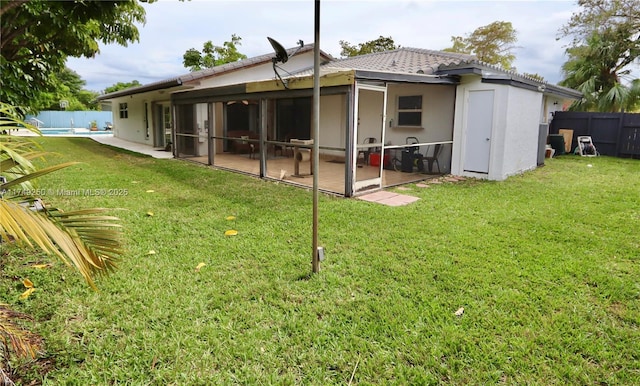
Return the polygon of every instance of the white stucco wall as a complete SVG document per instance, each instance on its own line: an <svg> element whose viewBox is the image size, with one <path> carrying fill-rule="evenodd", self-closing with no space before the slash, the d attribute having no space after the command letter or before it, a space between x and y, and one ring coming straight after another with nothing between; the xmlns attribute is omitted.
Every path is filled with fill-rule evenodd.
<svg viewBox="0 0 640 386"><path fill-rule="evenodd" d="M275 75L271 62L262 64L214 76L208 79L202 79L190 84L160 91L155 91L119 98L112 100L112 104L114 124L114 135L125 140L153 146L154 142L154 116L151 106L151 102L164 101L170 101L171 92L187 87L191 90L232 85L259 80L274 79ZM293 56L284 64L279 65L282 69L291 72L313 66L313 50ZM119 118L119 103L127 103L129 115L127 119ZM147 102L149 133L147 138L145 117L145 104ZM281 71L282 74L287 74Z"/></svg>
<svg viewBox="0 0 640 386"><path fill-rule="evenodd" d="M373 137L378 142L382 141L382 114L384 103L384 94L382 91L366 89L359 89L357 97L358 101L356 123L356 129L357 133L355 139L358 144L362 144L366 138Z"/></svg>
<svg viewBox="0 0 640 386"><path fill-rule="evenodd" d="M533 169L537 166L538 138L539 125L542 121L543 107L543 94L537 91L524 89L506 85L491 83L482 83L480 76L474 75L462 76L462 82L458 87L454 127L454 143L452 157L452 174L495 180L503 180L512 175ZM489 159L489 170L488 174L464 172L464 164L467 129L467 107L469 91L494 90L493 122L491 132L491 143Z"/></svg>
<svg viewBox="0 0 640 386"><path fill-rule="evenodd" d="M239 70L232 71L218 75L205 79L199 80L195 86L194 90L232 85L255 81L272 79L276 78L272 63L268 62L263 64L258 65ZM313 51L309 51L304 53L293 56L284 64L277 64L281 69L278 70L281 76L285 77L288 72L292 72L307 68L312 67L314 62Z"/></svg>
<svg viewBox="0 0 640 386"><path fill-rule="evenodd" d="M454 118L454 102L456 94L455 86L436 85L391 84L388 87L387 98L386 125L387 129L384 142L396 145L406 144L406 137L416 137L423 143L429 142L448 141L452 139L452 130ZM422 95L422 128L399 127L395 124L398 120L397 113L398 96L411 96L414 95Z"/></svg>
<svg viewBox="0 0 640 386"><path fill-rule="evenodd" d="M543 102L543 110L541 113L541 123L550 123L552 119L552 114L557 111L562 111L571 106L572 100L560 98L559 96L545 95Z"/></svg>
<svg viewBox="0 0 640 386"><path fill-rule="evenodd" d="M493 125L491 138L490 163L488 179L493 180L503 180L502 171L505 165L504 152L513 144L509 144L506 132L508 112L510 102L509 97L509 86L490 84L485 84L486 88L494 90L494 106Z"/></svg>
<svg viewBox="0 0 640 386"><path fill-rule="evenodd" d="M153 142L152 117L150 105L150 101L147 103L149 123L149 136L146 135L145 110L145 99L138 96L127 96L121 98L115 99L112 104L113 108L114 126L114 135L119 138L132 142L144 144L152 146ZM120 103L127 103L128 114L128 118L120 118Z"/></svg>
<svg viewBox="0 0 640 386"><path fill-rule="evenodd" d="M501 152L503 154L502 158L501 167L496 169L490 178L500 180L505 179L509 176L533 169L537 167L539 129L543 96L541 92L506 86L500 86L507 89L502 93L506 95L505 126L498 129L504 133L504 147Z"/></svg>
<svg viewBox="0 0 640 386"><path fill-rule="evenodd" d="M346 103L344 95L329 95L320 97L320 146L335 147L344 148L346 141ZM329 154L344 155L344 151L323 151L320 153Z"/></svg>

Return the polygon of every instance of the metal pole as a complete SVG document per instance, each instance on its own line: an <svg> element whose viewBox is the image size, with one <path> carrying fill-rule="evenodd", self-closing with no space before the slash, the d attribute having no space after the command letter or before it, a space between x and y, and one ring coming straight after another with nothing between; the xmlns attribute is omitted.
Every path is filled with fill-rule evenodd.
<svg viewBox="0 0 640 386"><path fill-rule="evenodd" d="M313 232L312 273L318 273L320 269L320 265L318 251L318 175L319 153L319 134L320 112L320 69L319 71L320 58L320 0L315 0L314 17L314 68L313 101L313 149L312 153L313 173Z"/></svg>

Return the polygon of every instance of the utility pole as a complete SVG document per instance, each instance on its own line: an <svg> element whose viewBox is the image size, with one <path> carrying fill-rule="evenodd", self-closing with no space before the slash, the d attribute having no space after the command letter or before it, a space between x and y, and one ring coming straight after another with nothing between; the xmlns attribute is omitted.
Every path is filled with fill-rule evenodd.
<svg viewBox="0 0 640 386"><path fill-rule="evenodd" d="M320 111L320 0L315 0L314 9L314 63L313 106L313 149L312 153L313 173L313 232L312 273L318 273L320 270L320 252L318 246L318 178L319 150L319 133Z"/></svg>

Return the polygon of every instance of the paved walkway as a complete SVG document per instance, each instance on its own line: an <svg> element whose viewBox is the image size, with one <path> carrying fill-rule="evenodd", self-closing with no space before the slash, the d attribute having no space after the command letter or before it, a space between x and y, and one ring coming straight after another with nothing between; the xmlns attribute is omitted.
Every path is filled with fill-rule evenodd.
<svg viewBox="0 0 640 386"><path fill-rule="evenodd" d="M359 196L357 198L365 201L372 202L389 206L400 206L407 205L416 201L420 199L417 197L402 194L386 191L378 191L372 193Z"/></svg>
<svg viewBox="0 0 640 386"><path fill-rule="evenodd" d="M155 158L164 159L170 159L174 157L171 151L165 151L161 148L156 148L143 144L136 143L117 138L112 135L100 135L98 136L88 136L92 139L97 142L107 145L120 148L139 153L149 155Z"/></svg>

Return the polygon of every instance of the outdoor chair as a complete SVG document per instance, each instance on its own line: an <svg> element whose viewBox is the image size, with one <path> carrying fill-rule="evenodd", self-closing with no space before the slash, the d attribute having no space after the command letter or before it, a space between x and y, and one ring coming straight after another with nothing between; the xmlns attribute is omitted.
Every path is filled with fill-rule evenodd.
<svg viewBox="0 0 640 386"><path fill-rule="evenodd" d="M432 155L428 155L429 148L428 150L427 148L427 152L422 158L422 163L427 162L427 169L429 174L433 173L432 172L434 162L437 166L439 175L441 172L439 164L438 158L442 150L443 146L442 144L436 144L433 146L434 150Z"/></svg>
<svg viewBox="0 0 640 386"><path fill-rule="evenodd" d="M357 159L359 159L360 155L360 154L364 154L364 160L365 164L369 165L369 156L371 153L376 151L376 148L368 147L367 148L358 150L358 154ZM377 142L377 139L373 137L368 137L364 140L363 144L372 144Z"/></svg>

